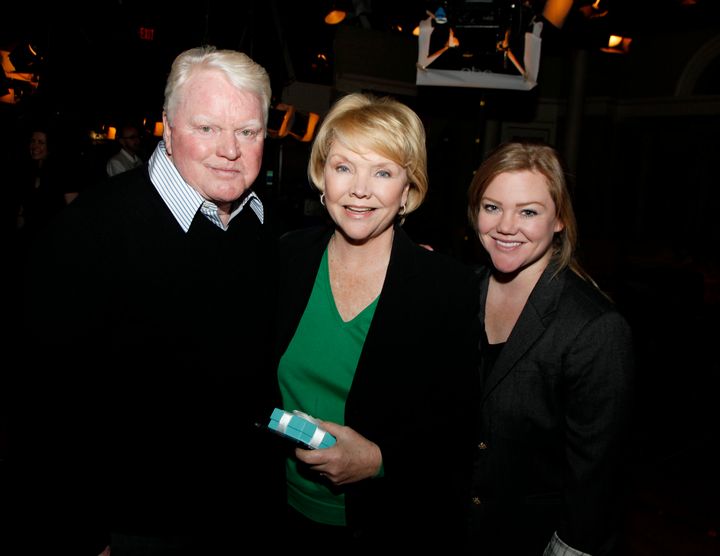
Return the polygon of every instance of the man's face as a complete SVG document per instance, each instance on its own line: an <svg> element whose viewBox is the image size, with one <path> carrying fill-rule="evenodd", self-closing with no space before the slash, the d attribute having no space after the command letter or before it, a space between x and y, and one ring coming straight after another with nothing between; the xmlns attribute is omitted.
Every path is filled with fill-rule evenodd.
<svg viewBox="0 0 720 556"><path fill-rule="evenodd" d="M261 166L265 132L262 103L259 97L252 92L237 90L219 70L201 70L190 77L181 92L181 97L170 119L164 114L164 136L167 153L185 181L207 200L214 202L222 210L241 196L253 183L257 177Z"/></svg>
<svg viewBox="0 0 720 556"><path fill-rule="evenodd" d="M141 142L139 130L131 127L122 129L119 141L122 147L129 152L135 155L139 155Z"/></svg>

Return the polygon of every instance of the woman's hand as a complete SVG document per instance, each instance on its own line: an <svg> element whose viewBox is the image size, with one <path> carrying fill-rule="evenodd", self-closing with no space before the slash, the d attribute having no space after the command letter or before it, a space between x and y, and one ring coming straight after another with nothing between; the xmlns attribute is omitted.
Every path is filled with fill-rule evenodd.
<svg viewBox="0 0 720 556"><path fill-rule="evenodd" d="M295 453L296 457L335 485L341 485L355 482L376 476L383 462L380 447L349 427L326 421L318 420L319 426L335 437L337 441L333 447L313 450L307 450L296 448Z"/></svg>

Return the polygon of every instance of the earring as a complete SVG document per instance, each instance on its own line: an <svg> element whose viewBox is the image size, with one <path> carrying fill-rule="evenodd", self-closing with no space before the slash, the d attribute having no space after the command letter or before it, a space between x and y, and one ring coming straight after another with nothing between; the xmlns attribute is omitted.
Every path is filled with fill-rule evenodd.
<svg viewBox="0 0 720 556"><path fill-rule="evenodd" d="M320 202L322 206L325 206L325 195L323 191L320 196Z"/></svg>
<svg viewBox="0 0 720 556"><path fill-rule="evenodd" d="M398 216L402 217L405 215L406 209L406 205L404 204L400 206L400 209L398 213Z"/></svg>

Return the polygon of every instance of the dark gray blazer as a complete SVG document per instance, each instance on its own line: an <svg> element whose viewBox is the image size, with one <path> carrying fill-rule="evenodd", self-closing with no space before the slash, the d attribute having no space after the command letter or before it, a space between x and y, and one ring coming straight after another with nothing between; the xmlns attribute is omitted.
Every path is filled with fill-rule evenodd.
<svg viewBox="0 0 720 556"><path fill-rule="evenodd" d="M463 514L469 495L474 434L472 428L473 395L477 394L477 347L479 339L477 280L471 269L448 257L416 246L401 228L396 227L388 271L372 322L366 338L346 404L344 423L379 445L383 455L384 477L357 482L345 489L348 524L364 547L378 541L398 546L427 546L432 542L455 543L461 541L464 524ZM282 355L293 336L310 295L321 259L333 230L324 227L294 232L282 238L280 248L283 267L280 272L278 357Z"/></svg>
<svg viewBox="0 0 720 556"><path fill-rule="evenodd" d="M475 538L481 538L489 554L539 555L555 530L566 544L596 556L616 550L616 528L619 517L620 470L624 455L624 440L628 431L634 369L631 333L626 320L600 292L568 269L554 277L551 266L541 276L506 343L484 381L478 415L481 428L476 455L473 514ZM477 269L481 282L481 315L484 311L489 281L489 270L485 268Z"/></svg>

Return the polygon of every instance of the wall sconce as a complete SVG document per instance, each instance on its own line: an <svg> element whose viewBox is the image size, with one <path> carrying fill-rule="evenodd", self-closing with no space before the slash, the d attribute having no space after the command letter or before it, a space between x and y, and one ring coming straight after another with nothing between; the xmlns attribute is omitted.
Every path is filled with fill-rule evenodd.
<svg viewBox="0 0 720 556"><path fill-rule="evenodd" d="M111 126L110 125L107 129L107 139L110 140L115 140L117 131L115 127Z"/></svg>
<svg viewBox="0 0 720 556"><path fill-rule="evenodd" d="M2 67L0 71L0 103L16 104L24 97L31 94L37 89L39 82L39 77L37 73L25 71L19 71L12 61L13 58L17 60L18 56L14 55L15 51L24 53L25 49L18 46L15 50L11 51L0 50L0 61ZM28 65L23 66L21 61L19 66L25 70L28 70ZM30 45L26 45L27 49L31 49ZM38 68L34 67L33 71Z"/></svg>
<svg viewBox="0 0 720 556"><path fill-rule="evenodd" d="M158 137L162 137L164 130L164 125L162 121L156 121L154 125L153 134L153 136Z"/></svg>
<svg viewBox="0 0 720 556"><path fill-rule="evenodd" d="M289 133L289 135L302 142L310 142L313 138L316 127L319 120L319 114L313 112L305 113L296 112L293 119Z"/></svg>
<svg viewBox="0 0 720 556"><path fill-rule="evenodd" d="M608 42L606 47L601 48L602 52L617 54L627 54L632 40L631 38L614 35L610 35Z"/></svg>
<svg viewBox="0 0 720 556"><path fill-rule="evenodd" d="M308 142L312 140L314 135L317 124L320 120L318 113L308 112L298 112L294 106L282 103L280 103L270 108L268 123L268 135L273 138L282 138L288 135L302 142Z"/></svg>
<svg viewBox="0 0 720 556"><path fill-rule="evenodd" d="M582 6L577 10L587 19L592 19L601 18L607 16L609 12L607 5L608 4L607 0L595 0L594 4Z"/></svg>
<svg viewBox="0 0 720 556"><path fill-rule="evenodd" d="M10 80L6 76L4 68L0 68L0 102L5 102L1 99L6 96L10 96L14 92L11 86ZM8 99L9 102L12 99Z"/></svg>
<svg viewBox="0 0 720 556"><path fill-rule="evenodd" d="M270 108L268 116L268 122L267 127L268 135L273 138L282 138L288 134L291 122L295 113L295 109L292 105L288 105L283 103L280 103Z"/></svg>

